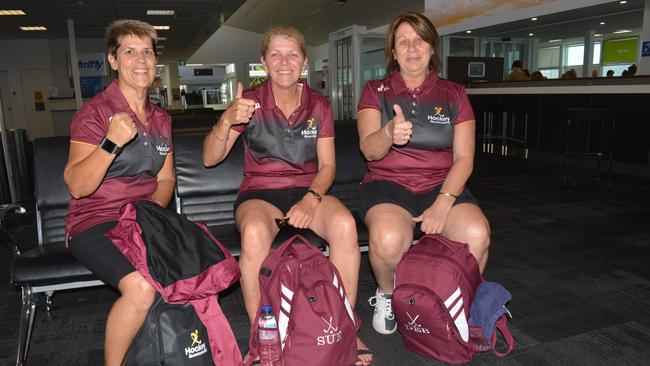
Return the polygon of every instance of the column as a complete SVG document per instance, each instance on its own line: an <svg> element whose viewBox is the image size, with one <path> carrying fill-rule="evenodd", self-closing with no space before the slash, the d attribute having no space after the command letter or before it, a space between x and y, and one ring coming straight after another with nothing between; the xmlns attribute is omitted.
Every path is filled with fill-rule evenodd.
<svg viewBox="0 0 650 366"><path fill-rule="evenodd" d="M181 107L180 93L179 72L177 64L166 64L165 69L164 82L167 87L167 93L166 95L168 104L167 109L180 109Z"/></svg>
<svg viewBox="0 0 650 366"><path fill-rule="evenodd" d="M642 30L641 35L641 54L639 58L639 63L637 73L637 75L650 75L650 54L646 53L646 56L643 56L643 45L646 44L646 48L650 48L650 0L645 0L645 6L644 10Z"/></svg>
<svg viewBox="0 0 650 366"><path fill-rule="evenodd" d="M584 42L584 54L582 74L581 77L591 77L591 72L593 68L594 40L595 30L590 30L585 33Z"/></svg>

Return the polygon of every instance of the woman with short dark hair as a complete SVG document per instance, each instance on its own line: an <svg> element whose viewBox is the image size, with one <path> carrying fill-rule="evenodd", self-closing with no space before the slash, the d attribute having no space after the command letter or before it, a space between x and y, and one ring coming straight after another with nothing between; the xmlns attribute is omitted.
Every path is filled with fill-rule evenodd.
<svg viewBox="0 0 650 366"><path fill-rule="evenodd" d="M156 63L156 32L151 25L137 20L120 20L110 24L107 30L108 61L118 77L104 91L85 103L72 119L69 158L63 175L71 195L66 222L68 249L75 258L106 283L118 289L120 296L113 305L107 318L105 337L105 365L120 365L133 338L142 325L155 296L155 290L139 273L104 234L114 227L119 217L120 208L127 203L140 200L150 200L164 207L169 203L175 184L172 155L171 118L167 111L149 102L149 87L154 83Z"/></svg>

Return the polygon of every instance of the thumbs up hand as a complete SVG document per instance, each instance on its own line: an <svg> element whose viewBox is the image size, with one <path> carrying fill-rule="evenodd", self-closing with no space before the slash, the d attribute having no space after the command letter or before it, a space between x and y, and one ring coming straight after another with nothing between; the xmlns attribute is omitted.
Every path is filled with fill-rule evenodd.
<svg viewBox="0 0 650 366"><path fill-rule="evenodd" d="M406 120L400 106L394 103L393 107L395 114L394 118L386 125L386 132L391 138L392 136L393 144L398 145L404 145L408 143L412 134L412 123Z"/></svg>
<svg viewBox="0 0 650 366"><path fill-rule="evenodd" d="M251 119L255 109L255 100L243 98L243 86L241 82L238 82L235 98L223 115L222 120L230 125L242 124L247 123Z"/></svg>

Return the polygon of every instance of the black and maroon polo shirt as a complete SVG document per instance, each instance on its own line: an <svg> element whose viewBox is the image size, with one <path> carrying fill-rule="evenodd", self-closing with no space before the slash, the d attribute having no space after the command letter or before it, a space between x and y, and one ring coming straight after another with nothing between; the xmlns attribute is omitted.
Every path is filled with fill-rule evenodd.
<svg viewBox="0 0 650 366"><path fill-rule="evenodd" d="M244 178L240 187L239 194L255 190L309 187L318 171L318 160L316 146L317 139L334 137L333 115L330 103L323 95L308 87L305 79L298 82L302 84L301 104L287 119L276 104L271 87L271 83L268 79L256 89L244 91L243 98L255 100L255 111L249 123L231 126L233 129L241 133L245 143L244 170Z"/></svg>
<svg viewBox="0 0 650 366"><path fill-rule="evenodd" d="M71 143L82 143L96 146L100 144L108 129L108 119L116 113L127 112L135 122L138 130L137 135L112 162L102 183L92 195L77 199L71 198L66 219L66 229L69 235L73 236L97 224L118 219L121 207L128 202L145 199L150 199L157 188L157 175L169 153L173 151L171 132L171 118L167 111L149 102L145 106L147 121L143 124L131 109L119 88L117 80L109 85L103 92L86 102L74 116L71 123Z"/></svg>
<svg viewBox="0 0 650 366"><path fill-rule="evenodd" d="M404 146L392 146L389 151L381 160L368 162L369 171L362 181L385 180L399 184L415 194L426 193L444 181L453 163L453 153L452 149L454 126L461 123L474 120L474 114L464 89L461 85L439 78L433 69L419 88L409 91L398 71L383 79L370 81L366 84L359 102L358 111L369 108L380 110L382 128L394 117L393 104L400 105L406 119L412 123L413 131L410 141Z"/></svg>

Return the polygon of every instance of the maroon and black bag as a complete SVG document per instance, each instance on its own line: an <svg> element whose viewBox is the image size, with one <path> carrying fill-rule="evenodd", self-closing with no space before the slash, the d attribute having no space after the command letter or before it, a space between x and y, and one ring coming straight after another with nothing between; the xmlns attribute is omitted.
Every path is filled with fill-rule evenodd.
<svg viewBox="0 0 650 366"><path fill-rule="evenodd" d="M139 201L123 206L118 224L106 235L162 297L165 301L158 300L152 307L145 323L131 345L124 362L128 365L160 365L164 364L187 365L240 365L242 358L231 328L217 301L217 294L230 286L239 279L240 273L235 259L217 239L213 237L203 224L192 222L175 212L148 201Z"/></svg>
<svg viewBox="0 0 650 366"><path fill-rule="evenodd" d="M470 327L468 321L472 304L476 290L483 280L476 261L469 251L467 245L452 241L439 235L426 235L419 240L404 256L398 265L396 271L395 287L392 300L392 306L405 347L411 351L426 357L454 364L470 362L476 353L470 341Z"/></svg>
<svg viewBox="0 0 650 366"><path fill-rule="evenodd" d="M298 234L271 251L261 266L260 275L260 286L261 300L256 319L251 328L249 365L259 354L258 322L262 305L271 305L278 324L282 348L282 366L307 365L314 366L353 365L356 360L356 336L360 326L360 321L347 298L341 278L337 270L323 254Z"/></svg>

